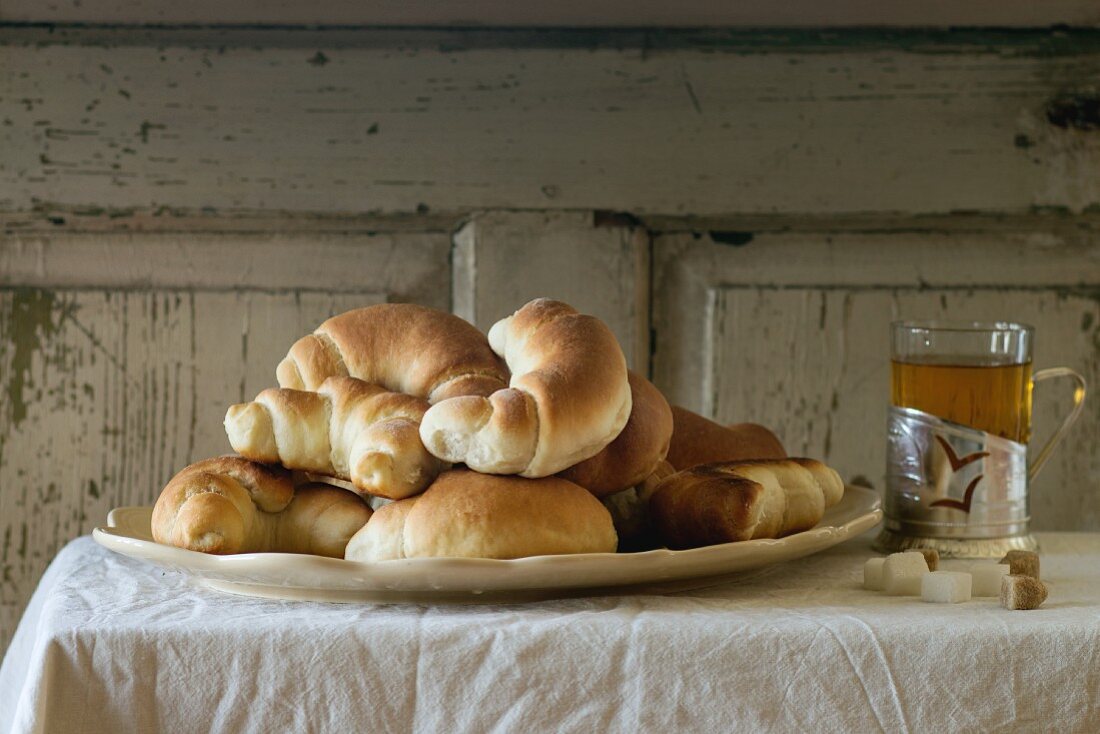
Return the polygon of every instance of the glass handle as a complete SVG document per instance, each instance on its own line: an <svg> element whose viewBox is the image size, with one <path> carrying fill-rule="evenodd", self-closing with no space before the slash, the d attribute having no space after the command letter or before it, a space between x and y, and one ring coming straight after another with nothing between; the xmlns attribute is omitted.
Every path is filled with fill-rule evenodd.
<svg viewBox="0 0 1100 734"><path fill-rule="evenodd" d="M1070 378L1075 382L1072 409L1060 426L1038 453L1028 468L1028 478L1029 482L1035 477L1047 461L1054 449L1061 441L1080 415L1082 411L1086 394L1086 384L1084 378L1077 372L1067 367L1056 367L1037 371L1033 377L1033 385L1047 379L1063 377Z"/></svg>

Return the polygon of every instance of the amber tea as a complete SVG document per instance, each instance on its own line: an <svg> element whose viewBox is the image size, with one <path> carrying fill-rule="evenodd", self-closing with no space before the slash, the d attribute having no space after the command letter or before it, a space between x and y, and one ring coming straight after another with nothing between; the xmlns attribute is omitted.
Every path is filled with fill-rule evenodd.
<svg viewBox="0 0 1100 734"><path fill-rule="evenodd" d="M943 361L926 361L918 362L892 361L892 401L895 406L916 409L940 418L1020 443L1027 443L1030 437L1032 393L1032 362L1013 364L954 364L948 359Z"/></svg>

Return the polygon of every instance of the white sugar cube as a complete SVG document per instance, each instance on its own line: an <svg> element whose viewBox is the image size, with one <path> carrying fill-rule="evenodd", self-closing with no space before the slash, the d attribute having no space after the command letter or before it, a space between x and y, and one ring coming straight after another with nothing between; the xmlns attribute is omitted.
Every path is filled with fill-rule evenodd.
<svg viewBox="0 0 1100 734"><path fill-rule="evenodd" d="M1006 564L992 563L986 563L976 563L971 565L968 570L972 577L972 594L976 597L991 597L1000 596L1002 577L1010 573L1010 566Z"/></svg>
<svg viewBox="0 0 1100 734"><path fill-rule="evenodd" d="M904 552L917 553L922 554L930 571L934 571L938 570L939 560L939 552L935 549L920 548L922 549L910 549Z"/></svg>
<svg viewBox="0 0 1100 734"><path fill-rule="evenodd" d="M925 574L921 580L921 596L924 601L936 603L956 603L969 601L971 597L972 578L971 574L962 572L936 571Z"/></svg>
<svg viewBox="0 0 1100 734"><path fill-rule="evenodd" d="M868 590L882 590L883 586L883 569L885 558L878 557L869 559L864 563L864 588Z"/></svg>
<svg viewBox="0 0 1100 734"><path fill-rule="evenodd" d="M883 590L890 595L903 595L918 596L921 592L921 578L929 573L928 567L923 555L916 553L891 553L885 560L883 566Z"/></svg>

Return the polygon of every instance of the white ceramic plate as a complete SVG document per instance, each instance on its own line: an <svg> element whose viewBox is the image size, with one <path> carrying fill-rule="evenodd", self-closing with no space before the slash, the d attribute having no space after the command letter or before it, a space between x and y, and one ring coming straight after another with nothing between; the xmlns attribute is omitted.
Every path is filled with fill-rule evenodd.
<svg viewBox="0 0 1100 734"><path fill-rule="evenodd" d="M820 524L812 529L777 540L754 540L679 551L661 549L637 553L541 556L510 560L434 558L364 563L306 555L267 553L215 556L154 543L150 528L152 507L127 507L111 510L106 528L95 528L93 538L107 549L190 575L196 583L223 591L271 598L337 601L448 602L504 601L614 593L659 593L713 585L765 566L806 556L844 541L873 527L881 520L880 499L875 491L849 486L841 502L828 510Z"/></svg>

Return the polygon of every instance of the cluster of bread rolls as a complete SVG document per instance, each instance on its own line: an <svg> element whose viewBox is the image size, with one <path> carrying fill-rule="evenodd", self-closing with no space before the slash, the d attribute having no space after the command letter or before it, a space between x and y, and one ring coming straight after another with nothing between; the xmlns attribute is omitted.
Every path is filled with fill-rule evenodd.
<svg viewBox="0 0 1100 734"><path fill-rule="evenodd" d="M621 348L606 324L559 301L536 299L494 325L487 335L454 315L411 304L385 304L358 309L333 317L294 344L276 371L278 386L264 390L251 402L230 406L224 422L230 445L240 456L208 460L183 469L164 489L153 513L153 534L157 541L207 553L300 552L371 561L424 557L513 558L546 554L614 552L620 544L628 548L660 544L681 547L780 535L813 526L843 487L822 465L801 460L766 463L786 456L772 433L751 423L727 428L670 405L648 379L628 371ZM697 464L738 459L758 459L748 464Z"/></svg>
<svg viewBox="0 0 1100 734"><path fill-rule="evenodd" d="M214 554L265 552L307 553L341 558L348 541L368 520L372 513L370 507L355 494L326 484L310 483L295 485L290 472L280 467L263 465L239 457L227 456L197 462L180 471L165 487L155 505L152 518L152 531L157 542Z"/></svg>

